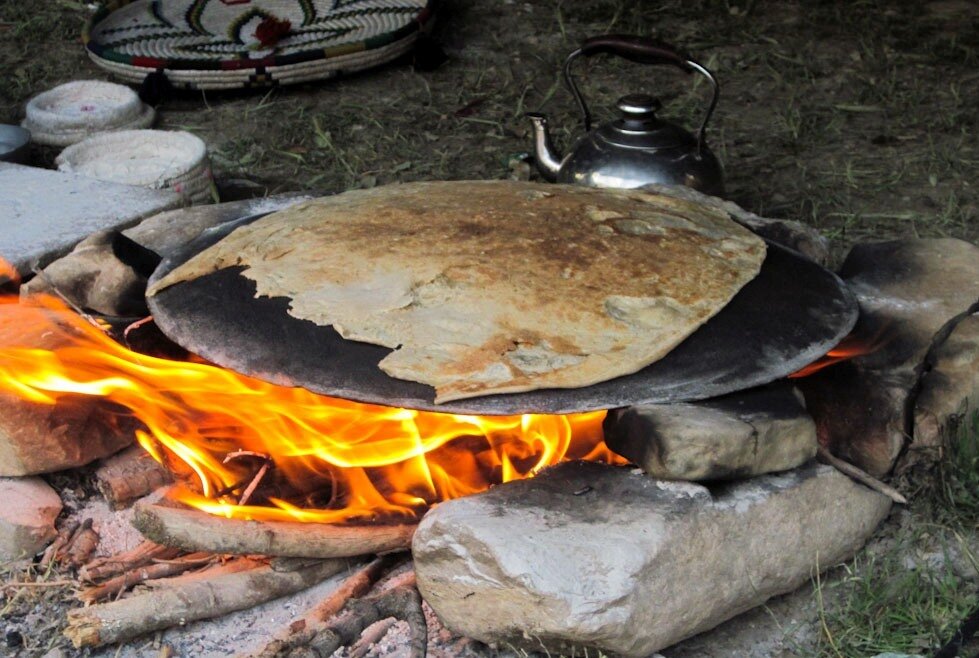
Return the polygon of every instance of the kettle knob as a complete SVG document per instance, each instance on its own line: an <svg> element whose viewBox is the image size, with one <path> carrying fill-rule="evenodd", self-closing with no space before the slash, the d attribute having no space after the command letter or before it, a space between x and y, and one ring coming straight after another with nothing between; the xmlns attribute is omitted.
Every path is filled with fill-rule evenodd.
<svg viewBox="0 0 979 658"><path fill-rule="evenodd" d="M640 93L635 93L624 96L617 100L616 106L625 121L647 121L651 119L655 119L655 113L662 108L662 104L659 99L648 94Z"/></svg>

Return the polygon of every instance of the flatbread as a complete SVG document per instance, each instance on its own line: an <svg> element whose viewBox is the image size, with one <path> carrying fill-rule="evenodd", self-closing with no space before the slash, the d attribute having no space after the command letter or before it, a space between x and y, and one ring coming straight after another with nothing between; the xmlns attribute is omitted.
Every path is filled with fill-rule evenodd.
<svg viewBox="0 0 979 658"><path fill-rule="evenodd" d="M649 193L502 181L416 183L349 192L300 204L241 227L154 283L147 295L224 268L243 267L242 275L257 283L257 296L288 297L292 316L335 328L342 337L393 348L378 366L390 376L434 386L437 402L546 388L580 387L634 372L658 360L720 310L758 272L765 255L765 243L722 212L688 201Z"/></svg>

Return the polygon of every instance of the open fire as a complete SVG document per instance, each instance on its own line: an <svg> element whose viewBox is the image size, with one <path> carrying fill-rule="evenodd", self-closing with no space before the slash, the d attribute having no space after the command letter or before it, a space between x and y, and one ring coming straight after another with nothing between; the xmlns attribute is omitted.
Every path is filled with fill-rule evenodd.
<svg viewBox="0 0 979 658"><path fill-rule="evenodd" d="M317 395L300 388L285 388L240 375L195 359L176 361L139 354L117 343L98 327L51 297L32 298L32 305L21 304L15 295L0 296L0 392L38 404L70 404L81 397L104 399L138 421L137 440L184 483L176 495L182 502L210 513L239 518L320 522L415 516L433 503L487 489L492 484L534 475L539 469L571 458L624 463L604 446L601 426L604 411L563 416L537 415L482 417L425 412L371 405ZM8 265L0 276L14 277Z"/></svg>

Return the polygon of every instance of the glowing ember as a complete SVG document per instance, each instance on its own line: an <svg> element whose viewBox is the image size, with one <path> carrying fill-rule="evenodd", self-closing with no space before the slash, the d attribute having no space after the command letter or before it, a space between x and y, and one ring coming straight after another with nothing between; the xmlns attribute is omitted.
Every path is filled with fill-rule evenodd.
<svg viewBox="0 0 979 658"><path fill-rule="evenodd" d="M199 362L179 362L144 355L126 349L51 297L38 298L35 306L20 304L15 296L0 297L0 391L37 404L56 404L60 399L87 396L108 400L128 410L145 427L136 433L141 446L190 485L178 495L183 502L212 513L243 518L332 522L355 518L412 516L433 503L485 489L492 484L532 475L545 466L577 458L625 463L605 449L601 427L604 411L564 416L539 415L481 417L423 412L364 404L316 395L302 389L280 387ZM237 504L246 497L254 504Z"/></svg>

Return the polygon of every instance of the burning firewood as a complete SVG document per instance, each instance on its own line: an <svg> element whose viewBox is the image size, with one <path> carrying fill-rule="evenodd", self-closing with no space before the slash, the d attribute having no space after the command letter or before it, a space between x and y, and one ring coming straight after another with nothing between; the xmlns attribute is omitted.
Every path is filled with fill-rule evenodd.
<svg viewBox="0 0 979 658"><path fill-rule="evenodd" d="M127 640L143 634L177 625L215 617L254 606L276 598L298 592L334 575L348 566L346 560L323 560L310 566L290 572L275 571L266 563L242 558L236 563L247 563L244 570L217 568L220 575L212 576L209 570L194 577L157 582L158 586L151 591L115 601L70 611L65 634L77 648L99 646Z"/></svg>
<svg viewBox="0 0 979 658"><path fill-rule="evenodd" d="M161 544L180 547L186 550L220 553L321 558L346 557L384 553L408 549L416 524L362 526L273 521L248 521L218 517L203 512L161 503L136 503L133 524L148 539Z"/></svg>
<svg viewBox="0 0 979 658"><path fill-rule="evenodd" d="M143 449L138 446L134 446L108 459L95 471L96 485L112 509L120 509L126 506L132 501L172 482L170 474Z"/></svg>
<svg viewBox="0 0 979 658"><path fill-rule="evenodd" d="M351 576L335 591L326 599L312 609L301 619L292 622L286 630L256 653L251 654L248 658L274 658L298 647L307 646L322 631L326 629L331 618L341 612L351 599L358 598L366 594L385 573L404 558L398 555L390 555L375 559L361 570Z"/></svg>

